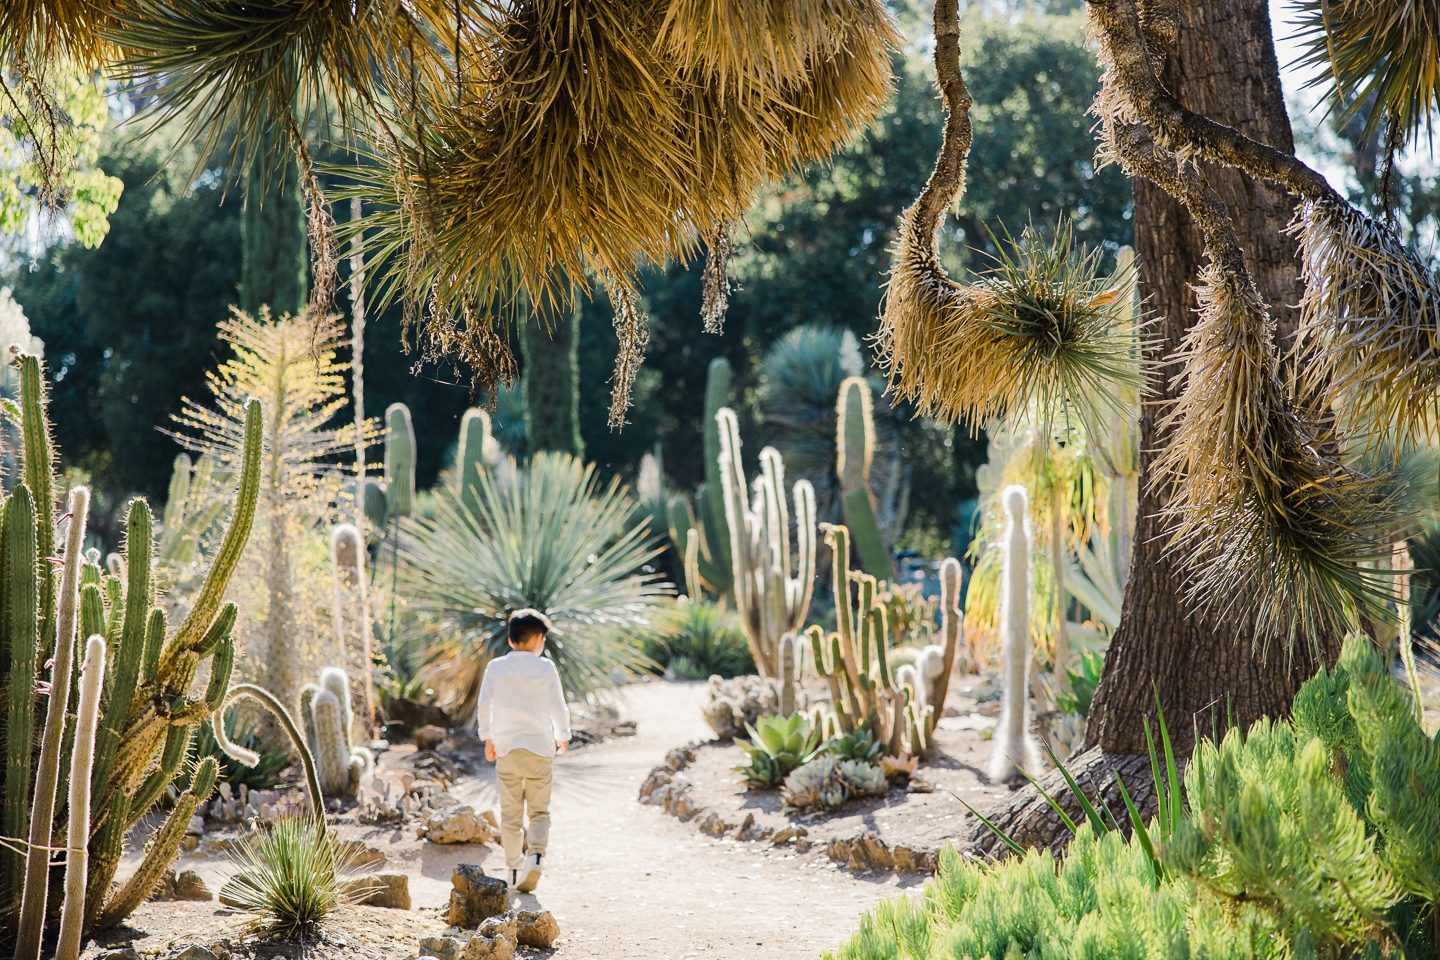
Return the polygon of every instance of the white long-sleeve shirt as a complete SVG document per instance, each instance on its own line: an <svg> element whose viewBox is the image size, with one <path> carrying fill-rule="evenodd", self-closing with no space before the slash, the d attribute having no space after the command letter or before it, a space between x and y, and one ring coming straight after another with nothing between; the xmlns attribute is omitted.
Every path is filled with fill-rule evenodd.
<svg viewBox="0 0 1440 960"><path fill-rule="evenodd" d="M557 741L568 741L571 735L569 714L558 672L553 662L528 651L514 650L509 654L492 661L486 666L478 706L478 733L481 740L493 740L497 755L502 756L518 747L541 756L555 756Z"/></svg>

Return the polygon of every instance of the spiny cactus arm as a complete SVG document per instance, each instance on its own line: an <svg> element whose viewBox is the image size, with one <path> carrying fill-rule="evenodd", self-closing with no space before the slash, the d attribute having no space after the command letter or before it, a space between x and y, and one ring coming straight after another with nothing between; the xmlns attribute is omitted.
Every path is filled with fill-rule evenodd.
<svg viewBox="0 0 1440 960"><path fill-rule="evenodd" d="M218 765L214 757L206 757L198 765L193 778L191 788L182 794L170 816L155 836L149 850L137 871L105 906L98 916L94 929L107 929L124 920L154 889L164 872L174 860L188 825L202 799L207 799L213 791L218 774Z"/></svg>
<svg viewBox="0 0 1440 960"><path fill-rule="evenodd" d="M258 756L230 741L224 734L223 714L228 707L247 696L257 700L275 716L290 737L301 758L320 830L325 831L325 804L314 757L306 741L288 710L268 690L253 684L245 683L232 686L221 706L211 717L218 746L229 756L244 765L253 766L258 762Z"/></svg>
<svg viewBox="0 0 1440 960"><path fill-rule="evenodd" d="M778 520L772 535L772 551L778 554L779 565L786 579L791 578L791 549L789 516L784 487L784 464L780 453L772 447L766 447L761 452L762 473L767 484L767 523ZM769 516L770 509L778 516Z"/></svg>
<svg viewBox="0 0 1440 960"><path fill-rule="evenodd" d="M232 635L238 616L238 606L233 602L227 602L222 608L194 652L202 658L210 655L221 643Z"/></svg>
<svg viewBox="0 0 1440 960"><path fill-rule="evenodd" d="M81 631L86 637L97 634L104 635L106 627L104 601L100 586L95 583L86 583L80 589L80 606Z"/></svg>
<svg viewBox="0 0 1440 960"><path fill-rule="evenodd" d="M149 621L147 627L141 676L143 681L153 681L156 677L160 656L167 630L166 616L163 609L155 608L150 611Z"/></svg>
<svg viewBox="0 0 1440 960"><path fill-rule="evenodd" d="M180 724L168 728L159 766L150 773L137 791L130 807L130 821L136 821L151 808L174 778L191 742L194 725Z"/></svg>
<svg viewBox="0 0 1440 960"><path fill-rule="evenodd" d="M778 648L778 663L781 681L780 710L782 716L789 717L795 713L795 663L796 639L793 633L788 632L781 636Z"/></svg>
<svg viewBox="0 0 1440 960"><path fill-rule="evenodd" d="M208 709L212 713L220 707L228 691L235 660L235 644L228 634L216 647L211 665L211 672L204 700Z"/></svg>
<svg viewBox="0 0 1440 960"><path fill-rule="evenodd" d="M88 868L88 842L90 814L90 773L106 659L106 645L101 635L93 634L87 639L85 659L81 670L74 750L69 780L65 880L65 891L55 960L79 960Z"/></svg>
<svg viewBox="0 0 1440 960"><path fill-rule="evenodd" d="M27 485L20 484L9 501L8 551L12 559L12 572L8 582L11 659L6 737L3 818L4 836L18 838L27 835L31 789L31 761L37 665L36 657L40 644L38 633L37 541L35 508ZM3 905L8 912L17 908L9 899L20 896L25 869L25 856L9 845L0 849L0 881L7 900Z"/></svg>
<svg viewBox="0 0 1440 960"><path fill-rule="evenodd" d="M684 571L686 591L690 599L695 602L703 601L704 596L699 573L699 558L700 536L696 529L692 528L687 531L684 554Z"/></svg>
<svg viewBox="0 0 1440 960"><path fill-rule="evenodd" d="M48 896L49 850L51 843L61 748L72 679L73 656L79 617L78 590L89 501L89 489L77 487L70 491L68 503L70 519L66 540L58 605L57 625L50 693L36 776L35 794L31 808L29 839L16 948L16 960L36 960L39 956Z"/></svg>
<svg viewBox="0 0 1440 960"><path fill-rule="evenodd" d="M870 615L878 665L879 681L882 687L894 691L896 687L888 660L890 642L886 612L884 606L877 603L871 608Z"/></svg>
<svg viewBox="0 0 1440 960"><path fill-rule="evenodd" d="M792 491L795 504L796 550L796 577L791 583L793 590L789 592L790 622L789 629L798 631L804 624L813 595L816 576L815 496L812 484L807 480L801 479L795 483Z"/></svg>
<svg viewBox="0 0 1440 960"><path fill-rule="evenodd" d="M152 518L148 504L143 498L131 500L127 528L127 568L128 580L125 611L118 647L114 654L114 676L108 692L97 741L92 779L92 791L100 798L102 808L107 805L109 783L116 756L130 720L131 708L139 681L145 646L151 600L151 568Z"/></svg>
<svg viewBox="0 0 1440 960"><path fill-rule="evenodd" d="M806 630L806 635L811 647L812 657L817 673L825 679L829 691L832 708L837 714L844 710L839 673L841 669L838 656L832 657L828 654L828 646L823 628L818 625L813 625Z"/></svg>
<svg viewBox="0 0 1440 960"><path fill-rule="evenodd" d="M9 590L7 586L12 580L13 561L10 551L10 503L0 489L0 664L9 664L11 659L11 624L9 608ZM8 707L8 698L0 697L0 729L2 729Z"/></svg>
<svg viewBox="0 0 1440 960"><path fill-rule="evenodd" d="M724 498L726 522L729 531L733 590L741 625L757 667L763 677L771 678L776 675L773 652L764 643L765 613L757 575L760 571L760 544L757 540L759 518L752 516L747 499L747 487L740 459L740 440L737 420L732 410L723 407L716 416L720 440L719 466Z"/></svg>
<svg viewBox="0 0 1440 960"><path fill-rule="evenodd" d="M118 647L125 609L125 604L122 586L118 577L108 576L104 585L108 606L105 633L108 655L113 659ZM107 690L113 682L113 674L107 673Z"/></svg>
<svg viewBox="0 0 1440 960"><path fill-rule="evenodd" d="M855 617L850 597L849 554L849 530L842 525L823 523L819 527L832 554L832 588L834 592L837 631L846 672L853 678L859 671L855 655Z"/></svg>
<svg viewBox="0 0 1440 960"><path fill-rule="evenodd" d="M904 735L906 730L907 708L910 704L910 695L908 687L887 695L886 699L890 708L890 714L885 717L888 726L885 739L889 755L898 757L905 753Z"/></svg>
<svg viewBox="0 0 1440 960"><path fill-rule="evenodd" d="M960 605L960 597L963 580L960 564L955 558L947 558L942 561L939 573L941 624L944 651L942 668L926 698L927 704L934 708L928 716L925 737L928 752L933 744L934 726L943 715L952 672L958 653L964 618Z"/></svg>
<svg viewBox="0 0 1440 960"><path fill-rule="evenodd" d="M128 825L129 796L115 791L109 804L103 822L97 827L92 818L90 841L88 847L89 868L87 878L83 927L85 931L92 930L104 904L113 877L123 853L123 838Z"/></svg>
<svg viewBox="0 0 1440 960"><path fill-rule="evenodd" d="M199 594L191 610L162 654L159 675L166 676L171 659L182 651L193 648L205 635L212 624L229 582L247 543L253 523L259 493L263 428L262 406L259 400L252 398L246 404L244 457L233 519Z"/></svg>
<svg viewBox="0 0 1440 960"><path fill-rule="evenodd" d="M188 454L180 453L173 462L171 478L168 489L166 502L162 517L162 529L159 549L161 557L172 557L180 538L184 524L192 470L192 461Z"/></svg>
<svg viewBox="0 0 1440 960"><path fill-rule="evenodd" d="M340 699L329 689L323 689L313 698L311 706L315 727L315 741L318 746L315 758L321 788L332 794L343 793L349 782L348 767L350 756L343 720L343 714Z"/></svg>
<svg viewBox="0 0 1440 960"><path fill-rule="evenodd" d="M55 556L55 499L53 474L54 454L45 407L45 396L40 357L26 353L20 357L22 426L26 484L31 491L37 518L36 535L40 561L40 636L47 659L55 629L55 579L48 558Z"/></svg>
<svg viewBox="0 0 1440 960"><path fill-rule="evenodd" d="M389 500L389 515L393 517L409 516L413 508L413 495L415 483L415 450L416 442L410 411L404 403L394 403L387 408L385 418L387 426L384 449L384 460Z"/></svg>
<svg viewBox="0 0 1440 960"><path fill-rule="evenodd" d="M721 451L721 426L717 418L721 410L727 408L730 402L731 368L729 361L722 357L711 361L707 369L703 441L706 471L706 482L700 506L701 520L708 525L705 534L713 559L726 580L732 575L731 535L727 527L727 515L719 456ZM722 593L729 584L712 581L718 592Z"/></svg>

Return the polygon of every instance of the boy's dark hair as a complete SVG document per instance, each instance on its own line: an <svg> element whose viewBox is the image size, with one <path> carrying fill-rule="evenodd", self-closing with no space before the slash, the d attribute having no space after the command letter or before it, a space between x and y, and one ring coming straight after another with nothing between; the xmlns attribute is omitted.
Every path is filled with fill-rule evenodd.
<svg viewBox="0 0 1440 960"><path fill-rule="evenodd" d="M524 608L511 614L508 621L508 639L510 644L517 645L526 643L537 634L546 635L552 628L552 623L544 613L531 608Z"/></svg>

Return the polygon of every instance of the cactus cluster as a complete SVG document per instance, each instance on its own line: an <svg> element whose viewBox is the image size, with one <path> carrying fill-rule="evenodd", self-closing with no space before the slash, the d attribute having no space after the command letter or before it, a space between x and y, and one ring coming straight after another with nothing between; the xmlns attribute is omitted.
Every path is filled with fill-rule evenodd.
<svg viewBox="0 0 1440 960"><path fill-rule="evenodd" d="M314 759L321 788L327 796L355 796L373 767L373 757L365 747L352 745L351 736L353 718L349 678L344 670L336 667L327 667L319 673L318 683L306 684L299 693L299 713L306 743Z"/></svg>
<svg viewBox="0 0 1440 960"><path fill-rule="evenodd" d="M699 599L706 588L723 600L732 588L731 538L727 522L720 467L721 437L716 415L730 403L731 366L723 357L711 361L707 371L703 434L706 471L706 482L697 490L698 516L687 495L675 495L668 502L668 527L671 540L676 550L685 558L686 592L692 599Z"/></svg>
<svg viewBox="0 0 1440 960"><path fill-rule="evenodd" d="M760 453L761 475L754 480L752 501L741 463L738 423L733 411L725 407L716 415L721 444L719 461L727 524L730 531L734 597L742 626L758 669L767 678L780 676L780 645L783 635L799 631L808 612L815 580L815 499L812 485L806 479L795 482L793 490L796 543L792 560L789 510L785 498L783 460L773 447L765 447Z"/></svg>
<svg viewBox="0 0 1440 960"><path fill-rule="evenodd" d="M116 891L111 888L126 830L145 814L176 777L195 727L209 718L226 693L235 654L231 633L237 609L221 600L250 532L259 486L261 419L258 401L246 408L244 464L233 519L214 562L180 627L171 634L165 612L156 605L152 566L154 544L150 506L141 498L129 504L126 552L102 571L96 550L81 555L88 502L84 489L71 491L65 552L56 563L53 463L39 358L20 356L24 477L0 508L0 660L10 679L0 707L0 729L4 729L3 828L8 838L30 837L28 858L21 843L0 848L0 922L16 937L17 957L37 958L47 912L49 848L63 848L75 872L68 875L62 951L78 947L79 931L113 926L146 897L175 855L195 806L212 789L217 769L213 759L202 762L132 878ZM75 649L83 636L87 655L75 714L70 714ZM209 660L209 680L202 694L192 692L199 666ZM56 790L63 779L71 784L65 804L59 804ZM77 733L93 725L95 732L77 743ZM48 691L40 684L45 668L51 668Z"/></svg>
<svg viewBox="0 0 1440 960"><path fill-rule="evenodd" d="M884 773L875 763L861 759L844 759L832 753L822 752L806 763L797 768L785 779L782 791L782 799L785 807L800 812L819 810L833 811L853 797L882 796L888 791L888 782Z"/></svg>
<svg viewBox="0 0 1440 960"><path fill-rule="evenodd" d="M849 531L845 526L822 524L822 529L832 554L837 629L828 635L822 627L813 624L807 631L816 670L828 683L834 728L844 734L864 726L872 731L889 756L923 755L933 751L932 734L944 702L961 629L961 616L958 606L960 575L958 563L951 558L941 565L943 646L929 645L917 659L917 665L891 669L890 657L891 640L885 607L876 600L877 580L868 574L849 571ZM852 603L849 583L856 582L858 606Z"/></svg>
<svg viewBox="0 0 1440 960"><path fill-rule="evenodd" d="M842 381L836 406L836 470L840 483L845 520L850 530L862 567L879 580L895 581L895 570L892 556L883 536L875 513L871 490L870 473L876 443L870 387L863 377L853 376Z"/></svg>

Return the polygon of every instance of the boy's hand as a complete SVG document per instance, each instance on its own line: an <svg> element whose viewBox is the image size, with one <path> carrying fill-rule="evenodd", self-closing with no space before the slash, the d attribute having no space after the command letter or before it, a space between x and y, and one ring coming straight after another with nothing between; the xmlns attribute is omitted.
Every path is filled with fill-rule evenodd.
<svg viewBox="0 0 1440 960"><path fill-rule="evenodd" d="M568 741L564 741L556 740L556 749L557 755L562 755L568 752Z"/></svg>
<svg viewBox="0 0 1440 960"><path fill-rule="evenodd" d="M485 744L485 757L488 762L495 762L497 759L497 752L493 740L486 739Z"/></svg>

